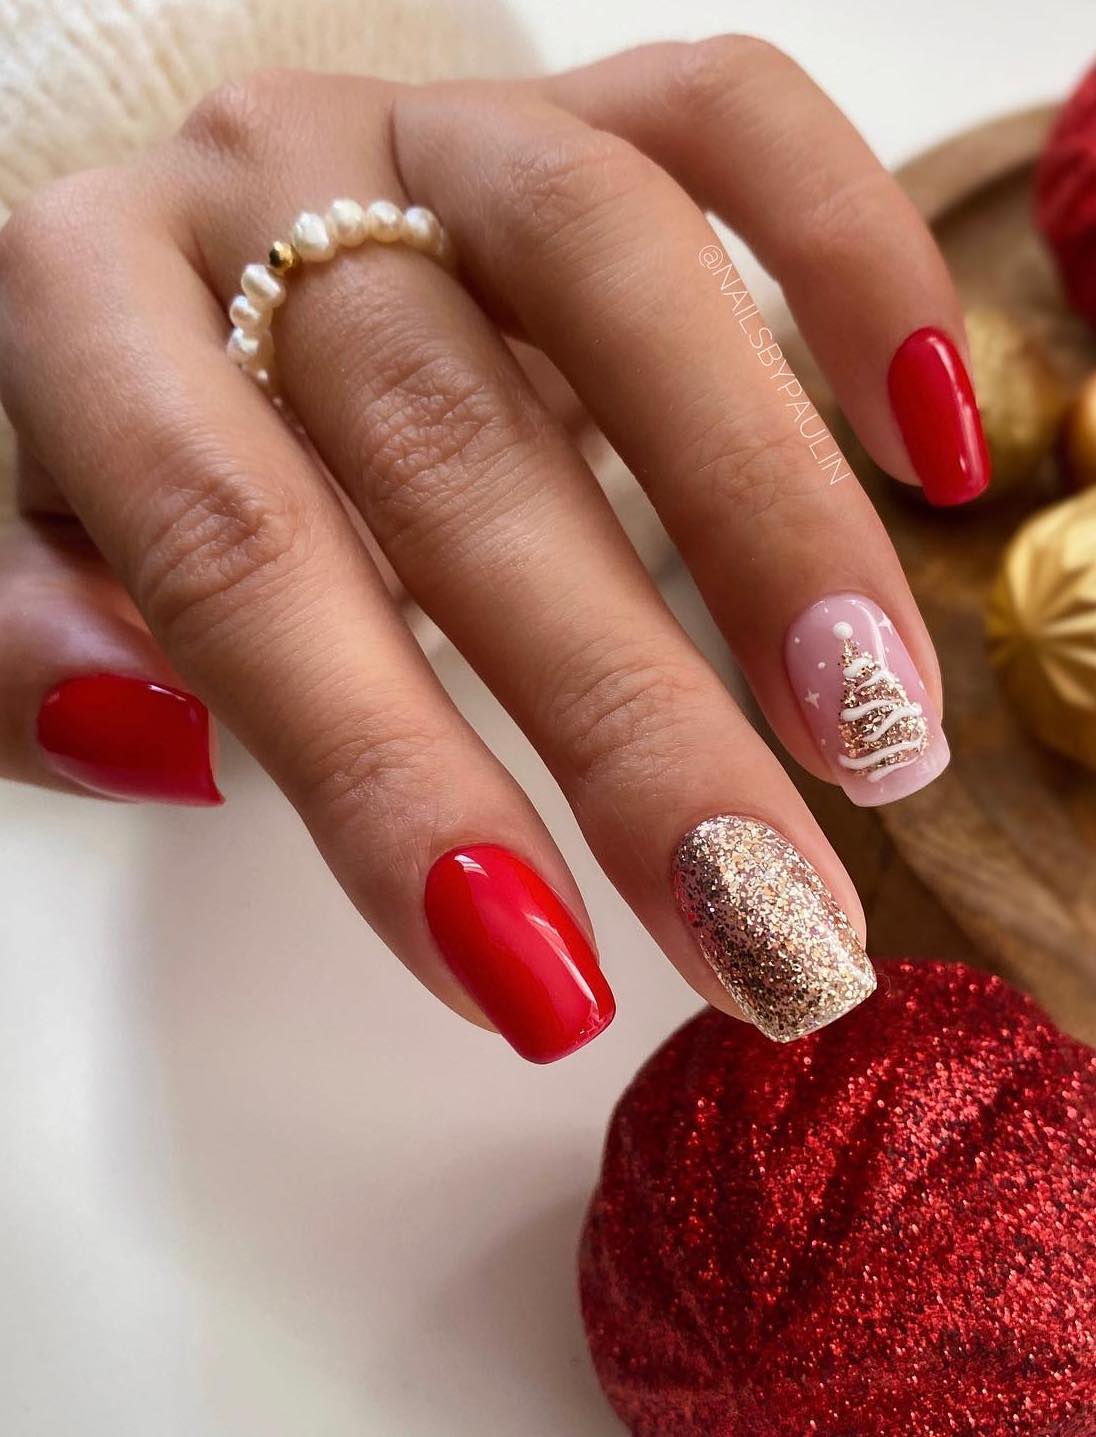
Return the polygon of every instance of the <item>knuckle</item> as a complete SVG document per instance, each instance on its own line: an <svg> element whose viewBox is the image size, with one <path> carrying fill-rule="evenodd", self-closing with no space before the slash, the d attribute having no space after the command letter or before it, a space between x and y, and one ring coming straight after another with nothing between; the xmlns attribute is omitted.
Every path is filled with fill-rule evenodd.
<svg viewBox="0 0 1096 1437"><path fill-rule="evenodd" d="M583 237L596 228L603 216L629 197L665 179L657 165L628 142L607 132L574 126L543 137L531 153L527 147L518 147L504 157L500 169L494 225L497 242L508 247L514 244L557 245L562 238L575 234Z"/></svg>
<svg viewBox="0 0 1096 1437"><path fill-rule="evenodd" d="M122 171L105 169L76 173L49 184L19 204L0 230L0 398L14 423L21 427L24 421L22 398L41 363L50 359L58 335L71 334L73 297L71 278L74 268L85 266L88 255L102 252L104 231L124 209L129 197Z"/></svg>
<svg viewBox="0 0 1096 1437"><path fill-rule="evenodd" d="M796 84L814 86L797 62L768 41L748 35L726 34L680 45L666 93L666 103L677 117L687 116L694 125L710 131L723 125L741 129L753 123L755 115L771 104L771 95ZM865 233L884 226L893 215L893 182L879 166L845 184L833 185L832 171L802 166L798 187L795 225L782 227L781 234L770 242L779 269L791 264L829 273L837 266L862 264Z"/></svg>
<svg viewBox="0 0 1096 1437"><path fill-rule="evenodd" d="M893 197L890 178L880 169L820 192L803 203L796 227L784 237L780 264L809 272L826 274L828 284L839 285L862 269L872 233L885 233L893 223Z"/></svg>
<svg viewBox="0 0 1096 1437"><path fill-rule="evenodd" d="M438 774L452 769L441 752L445 740L410 703L398 701L350 716L340 727L339 735L318 738L298 752L298 769L305 775L301 794L293 796L303 810L320 815L326 832L347 841L353 839L355 829L365 822L373 833L385 814L390 814L392 834L419 833L429 827L438 789Z"/></svg>
<svg viewBox="0 0 1096 1437"><path fill-rule="evenodd" d="M698 679L682 666L630 651L614 641L604 652L597 652L572 681L557 686L545 717L545 731L556 736L569 768L584 788L608 781L614 785L657 782L658 776L680 752L685 742L679 719L699 693ZM609 647L613 656L605 662Z"/></svg>
<svg viewBox="0 0 1096 1437"><path fill-rule="evenodd" d="M668 101L678 116L686 115L701 123L710 123L724 113L738 86L748 79L768 79L798 69L794 61L770 42L754 36L738 34L722 34L680 46L676 66L672 67Z"/></svg>
<svg viewBox="0 0 1096 1437"><path fill-rule="evenodd" d="M178 649L202 642L225 614L234 614L266 584L284 581L308 554L309 532L305 503L290 486L280 487L269 481L260 486L248 472L219 456L199 456L190 451L185 477L166 471L157 477L165 498L154 529L144 538L132 583L135 599L154 631Z"/></svg>
<svg viewBox="0 0 1096 1437"><path fill-rule="evenodd" d="M0 289L3 293L5 311L24 301L38 305L54 302L68 306L72 297L66 278L75 264L86 258L89 249L100 250L104 215L113 214L122 185L121 171L109 169L78 172L45 186L17 205L0 231Z"/></svg>
<svg viewBox="0 0 1096 1437"><path fill-rule="evenodd" d="M501 474L512 478L526 455L536 451L538 420L524 407L518 411L500 399L498 385L450 352L431 350L417 354L400 369L389 373L363 410L355 443L364 484L363 505L389 543L404 550L425 544L433 546L458 513L462 529L486 519L492 506L500 506Z"/></svg>
<svg viewBox="0 0 1096 1437"><path fill-rule="evenodd" d="M179 130L179 137L186 142L219 155L229 154L253 157L267 152L275 135L282 133L284 122L283 106L288 91L294 90L301 76L291 69L270 68L256 71L246 76L225 83L206 94L190 112Z"/></svg>
<svg viewBox="0 0 1096 1437"><path fill-rule="evenodd" d="M689 469L699 492L705 496L700 508L707 513L726 513L729 508L733 510L736 525L749 526L770 518L779 510L782 516L803 498L809 482L817 482L803 463L802 443L796 430L792 429L778 436L763 432L730 434L721 425L718 431L695 443L688 456ZM801 484L796 477L806 475Z"/></svg>
<svg viewBox="0 0 1096 1437"><path fill-rule="evenodd" d="M92 170L79 172L54 181L37 190L16 206L0 234L5 262L12 255L30 258L56 234L68 236L74 223L86 217L93 196L98 205L106 177L112 171Z"/></svg>

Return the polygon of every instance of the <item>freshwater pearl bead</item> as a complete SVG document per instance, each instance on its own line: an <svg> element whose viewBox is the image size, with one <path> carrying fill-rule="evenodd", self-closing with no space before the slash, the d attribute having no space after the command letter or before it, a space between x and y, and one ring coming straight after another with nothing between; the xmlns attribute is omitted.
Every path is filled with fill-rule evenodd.
<svg viewBox="0 0 1096 1437"><path fill-rule="evenodd" d="M447 231L439 227L440 231L439 238L434 252L434 256L442 266L448 269L454 269L456 264L456 253L449 235Z"/></svg>
<svg viewBox="0 0 1096 1437"><path fill-rule="evenodd" d="M241 288L245 296L259 309L271 309L280 306L286 299L286 288L283 282L263 264L253 263L246 266L241 275Z"/></svg>
<svg viewBox="0 0 1096 1437"><path fill-rule="evenodd" d="M369 227L369 233L373 239L383 243L392 243L398 241L401 237L403 217L399 208L394 204L385 200L378 200L371 203L366 211Z"/></svg>
<svg viewBox="0 0 1096 1437"><path fill-rule="evenodd" d="M334 201L329 208L326 220L328 229L339 245L346 247L355 247L363 243L368 234L369 224L364 207L357 200L341 198Z"/></svg>
<svg viewBox="0 0 1096 1437"><path fill-rule="evenodd" d="M294 222L291 233L291 243L304 261L311 262L320 262L330 259L335 253L336 245L322 216L311 212L302 212Z"/></svg>
<svg viewBox="0 0 1096 1437"><path fill-rule="evenodd" d="M226 346L226 352L231 360L241 367L253 364L259 356L260 348L260 342L257 336L249 334L239 328L233 328Z"/></svg>
<svg viewBox="0 0 1096 1437"><path fill-rule="evenodd" d="M271 312L268 308L261 308L257 306L242 293L234 298L229 310L229 316L235 326L246 333L256 335L270 324Z"/></svg>
<svg viewBox="0 0 1096 1437"><path fill-rule="evenodd" d="M432 211L416 205L404 212L390 201L378 200L365 207L353 199L339 198L332 202L325 215L305 211L298 215L292 227L291 242L276 238L269 250L269 264L247 264L241 276L241 291L229 305L229 316L234 326L226 345L227 355L257 384L300 433L304 433L287 406L274 366L274 343L271 329L272 311L284 303L288 291L283 277L305 261L315 263L331 259L341 247L357 247L368 239L387 244L402 243L452 267L455 257L447 234Z"/></svg>
<svg viewBox="0 0 1096 1437"><path fill-rule="evenodd" d="M404 211L402 227L402 239L412 247L425 253L435 253L441 234L440 223L431 211L421 206L413 206Z"/></svg>

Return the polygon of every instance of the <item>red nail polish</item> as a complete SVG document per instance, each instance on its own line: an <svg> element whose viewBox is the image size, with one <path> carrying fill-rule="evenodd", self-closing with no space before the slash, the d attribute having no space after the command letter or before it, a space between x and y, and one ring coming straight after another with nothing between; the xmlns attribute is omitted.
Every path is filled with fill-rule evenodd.
<svg viewBox="0 0 1096 1437"><path fill-rule="evenodd" d="M571 1053L590 1041L608 1025L615 1013L614 998L589 942L556 894L533 869L503 847L485 844L456 849L436 860L426 881L425 906L428 925L447 964L490 1020L522 1057L545 1064Z"/></svg>
<svg viewBox="0 0 1096 1437"><path fill-rule="evenodd" d="M191 694L133 677L109 673L77 676L58 685L45 696L37 718L37 738L46 760L56 772L96 792L116 798L194 805L216 805L224 802L213 779L210 751L210 722L207 708Z"/></svg>
<svg viewBox="0 0 1096 1437"><path fill-rule="evenodd" d="M892 407L915 471L928 501L937 506L955 506L976 498L990 483L990 465L984 434L970 378L955 346L941 330L925 327L911 334L895 352L887 378Z"/></svg>

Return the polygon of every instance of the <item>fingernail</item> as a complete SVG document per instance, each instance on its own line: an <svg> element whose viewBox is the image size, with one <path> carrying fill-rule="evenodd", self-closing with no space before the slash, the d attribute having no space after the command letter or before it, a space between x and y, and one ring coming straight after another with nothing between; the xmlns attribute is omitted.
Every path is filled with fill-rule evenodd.
<svg viewBox="0 0 1096 1437"><path fill-rule="evenodd" d="M879 806L907 796L931 782L948 765L950 751L937 714L923 682L894 626L877 604L862 595L835 594L811 606L790 625L785 643L786 667L793 692L821 755L853 804L864 807Z"/></svg>
<svg viewBox="0 0 1096 1437"><path fill-rule="evenodd" d="M591 946L565 906L545 881L516 855L497 845L481 844L455 849L436 861L426 879L425 906L428 925L446 963L491 1022L521 1056L535 1063L548 1063L578 1050L605 1029L615 1014L615 1000Z"/></svg>
<svg viewBox="0 0 1096 1437"><path fill-rule="evenodd" d="M970 378L957 349L944 332L934 328L923 328L910 335L894 354L888 374L888 387L893 410L915 472L930 503L940 506L961 505L979 496L990 483L990 465L984 434Z"/></svg>
<svg viewBox="0 0 1096 1437"><path fill-rule="evenodd" d="M45 761L57 773L97 793L115 798L211 807L224 801L214 782L210 751L211 737L209 712L194 695L137 678L108 673L77 676L57 685L44 697L37 718L37 740Z"/></svg>
<svg viewBox="0 0 1096 1437"><path fill-rule="evenodd" d="M854 929L813 867L786 839L762 821L738 816L718 816L701 823L682 838L673 860L673 889L680 913L693 930L703 957L746 1015L768 1038L791 1042L839 1018L870 995L875 987L875 974Z"/></svg>

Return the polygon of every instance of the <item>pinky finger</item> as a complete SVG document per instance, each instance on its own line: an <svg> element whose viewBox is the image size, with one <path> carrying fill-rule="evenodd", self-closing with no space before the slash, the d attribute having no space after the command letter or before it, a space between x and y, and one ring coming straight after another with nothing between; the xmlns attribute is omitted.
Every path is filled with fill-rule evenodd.
<svg viewBox="0 0 1096 1437"><path fill-rule="evenodd" d="M19 519L0 543L0 660L0 776L45 787L124 800L214 806L223 802L214 778L209 714L201 702L185 690L79 526L71 518Z"/></svg>

